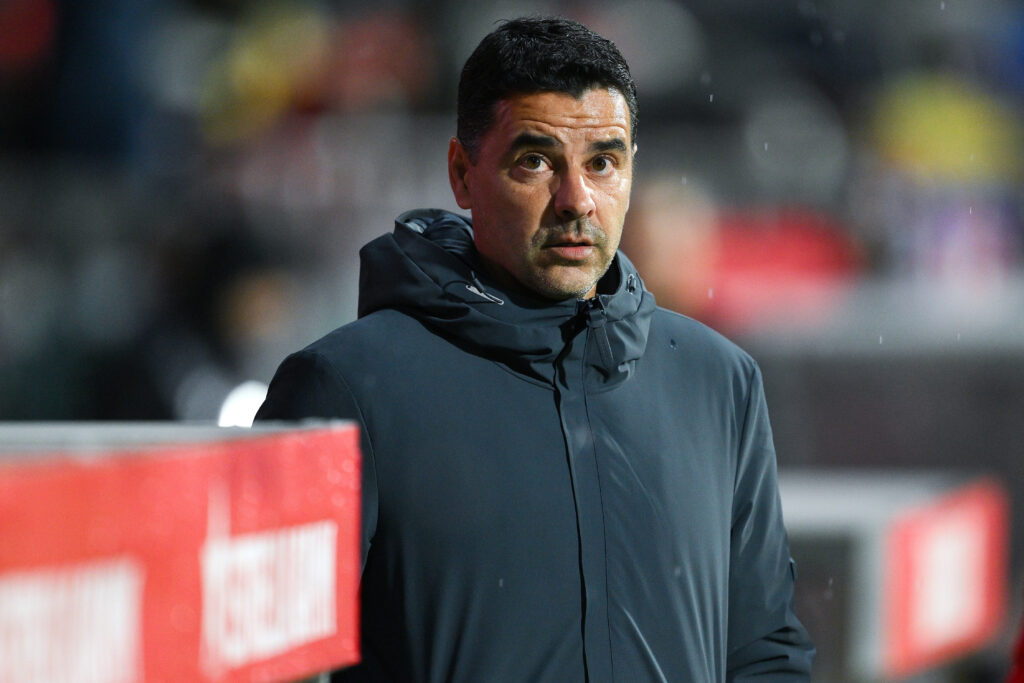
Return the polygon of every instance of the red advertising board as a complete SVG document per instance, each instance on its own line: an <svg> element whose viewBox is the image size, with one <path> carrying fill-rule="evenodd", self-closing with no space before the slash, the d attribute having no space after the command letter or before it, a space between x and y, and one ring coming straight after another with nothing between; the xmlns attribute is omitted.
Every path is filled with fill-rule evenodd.
<svg viewBox="0 0 1024 683"><path fill-rule="evenodd" d="M901 514L890 526L886 543L884 641L884 668L887 679L898 679L932 667L973 650L990 640L998 630L1004 617L1009 505L1002 487L993 482L982 480Z"/></svg>
<svg viewBox="0 0 1024 683"><path fill-rule="evenodd" d="M92 682L287 681L358 662L358 595L360 528L360 461L356 428L346 425L283 431L224 432L232 437L108 447L93 444L86 455L77 450L0 456L0 681ZM92 437L102 445L102 430Z"/></svg>

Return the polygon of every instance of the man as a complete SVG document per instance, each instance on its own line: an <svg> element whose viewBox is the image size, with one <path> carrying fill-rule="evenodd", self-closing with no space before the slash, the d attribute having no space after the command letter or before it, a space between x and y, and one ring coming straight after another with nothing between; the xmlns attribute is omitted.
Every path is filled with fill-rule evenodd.
<svg viewBox="0 0 1024 683"><path fill-rule="evenodd" d="M340 680L506 682L807 681L813 650L792 609L793 570L780 511L773 449L759 372L751 358L712 331L685 317L657 308L632 265L617 249L630 196L637 117L635 91L626 63L613 44L573 21L525 18L506 23L484 39L464 66L459 88L457 137L449 143L449 175L455 198L473 220L438 210L412 211L399 217L394 231L362 249L359 319L284 360L258 418L340 417L356 420L363 431L364 472L362 664Z"/></svg>

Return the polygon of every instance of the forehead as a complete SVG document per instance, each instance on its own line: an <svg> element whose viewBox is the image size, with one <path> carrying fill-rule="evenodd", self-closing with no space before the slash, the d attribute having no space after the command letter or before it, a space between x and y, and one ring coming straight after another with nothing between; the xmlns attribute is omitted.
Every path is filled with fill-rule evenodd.
<svg viewBox="0 0 1024 683"><path fill-rule="evenodd" d="M556 92L545 92L514 95L498 101L496 105L493 125L486 136L505 142L526 131L532 131L551 136L565 143L578 139L586 140L620 138L629 145L630 126L628 106L623 96L616 89L594 88L586 91L578 98L566 93Z"/></svg>

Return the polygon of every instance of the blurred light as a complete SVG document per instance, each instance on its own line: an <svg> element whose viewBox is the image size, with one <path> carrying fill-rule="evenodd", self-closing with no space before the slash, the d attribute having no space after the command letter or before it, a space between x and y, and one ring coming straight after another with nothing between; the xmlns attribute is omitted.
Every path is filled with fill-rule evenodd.
<svg viewBox="0 0 1024 683"><path fill-rule="evenodd" d="M223 402L218 419L218 426L225 427L233 426L242 427L250 427L259 408L262 404L266 397L268 389L267 385L257 381L246 381L231 391Z"/></svg>
<svg viewBox="0 0 1024 683"><path fill-rule="evenodd" d="M33 66L46 56L52 46L56 30L56 10L51 0L8 0L0 3L0 71L19 71Z"/></svg>
<svg viewBox="0 0 1024 683"><path fill-rule="evenodd" d="M457 82L462 65L476 47L482 37L495 29L499 22L522 16L547 16L561 13L558 3L553 0L493 0L489 2L461 3L452 5L458 8L447 17L448 23L447 35L452 42L452 71L445 76L453 82Z"/></svg>
<svg viewBox="0 0 1024 683"><path fill-rule="evenodd" d="M172 397L173 414L175 419L186 421L210 421L220 414L224 401L223 397L228 396L232 390L233 382L222 369L207 358L196 361L197 353L203 353L205 349L194 348L183 354L175 349L179 356L172 361L180 365L175 376L170 378Z"/></svg>
<svg viewBox="0 0 1024 683"><path fill-rule="evenodd" d="M220 319L225 338L235 344L242 344L250 340L269 339L280 336L293 321L295 312L294 283L287 272L267 270L244 274L227 285L218 307Z"/></svg>
<svg viewBox="0 0 1024 683"><path fill-rule="evenodd" d="M707 291L713 280L714 264L717 260L717 229L719 218L715 201L700 179L665 177L649 179L636 189L623 240L623 248L640 270L646 287L654 294L659 305L699 318L709 306Z"/></svg>
<svg viewBox="0 0 1024 683"><path fill-rule="evenodd" d="M206 136L213 143L229 143L247 139L269 128L292 106L308 106L318 98L327 65L331 40L331 28L328 17L313 8L279 3L267 6L247 20L237 32L226 53L212 64L203 87L201 106Z"/></svg>
<svg viewBox="0 0 1024 683"><path fill-rule="evenodd" d="M144 83L154 100L160 107L195 118L200 112L204 74L218 56L223 44L230 40L232 25L196 13L173 12L156 27L150 40L152 46L146 56Z"/></svg>
<svg viewBox="0 0 1024 683"><path fill-rule="evenodd" d="M410 17L394 12L383 11L347 22L338 32L332 63L328 69L333 106L342 110L358 110L390 105L406 106L433 91L434 49L420 23Z"/></svg>
<svg viewBox="0 0 1024 683"><path fill-rule="evenodd" d="M784 92L757 101L751 109L743 131L751 167L760 185L772 191L773 195L823 203L835 197L844 180L848 154L846 133L839 117L830 104L821 98L802 93Z"/></svg>
<svg viewBox="0 0 1024 683"><path fill-rule="evenodd" d="M887 84L879 96L874 118L875 137L881 154L899 167L920 177L950 181L1013 182L1019 178L1023 137L1017 115L1005 103L969 82L946 75L912 75Z"/></svg>
<svg viewBox="0 0 1024 683"><path fill-rule="evenodd" d="M582 17L583 23L615 42L629 64L631 74L640 90L647 95L675 90L694 76L704 57L705 45L702 29L693 16L679 3L668 0L622 0L614 2L604 2L588 7L586 16Z"/></svg>
<svg viewBox="0 0 1024 683"><path fill-rule="evenodd" d="M152 302L153 286L145 262L138 254L125 247L105 244L85 253L73 274L70 297L75 303L71 316L83 337L91 343L106 346L127 342L141 330Z"/></svg>
<svg viewBox="0 0 1024 683"><path fill-rule="evenodd" d="M723 211L720 216L712 279L714 298L709 303L707 314L715 324L734 331L784 325L810 329L825 324L848 289L860 267L860 251L845 228L831 217L802 207Z"/></svg>
<svg viewBox="0 0 1024 683"><path fill-rule="evenodd" d="M43 255L12 249L0 258L0 349L7 358L29 353L42 344L60 318L58 313L64 285L63 275L58 267Z"/></svg>

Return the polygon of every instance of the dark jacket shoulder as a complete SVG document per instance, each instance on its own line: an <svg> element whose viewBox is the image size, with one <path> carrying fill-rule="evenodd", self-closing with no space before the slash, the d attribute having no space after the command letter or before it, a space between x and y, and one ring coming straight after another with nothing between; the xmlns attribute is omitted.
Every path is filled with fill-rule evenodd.
<svg viewBox="0 0 1024 683"><path fill-rule="evenodd" d="M654 312L648 344L650 349L666 346L709 366L711 370L747 377L757 372L757 364L753 357L734 342L707 325L685 315L660 307Z"/></svg>

